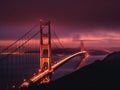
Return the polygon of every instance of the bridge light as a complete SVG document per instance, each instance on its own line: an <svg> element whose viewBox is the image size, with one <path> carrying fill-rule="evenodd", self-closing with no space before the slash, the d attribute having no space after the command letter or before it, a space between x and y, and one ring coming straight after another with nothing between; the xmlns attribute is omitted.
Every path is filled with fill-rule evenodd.
<svg viewBox="0 0 120 90"><path fill-rule="evenodd" d="M26 81L22 83L21 86L22 87L28 87L29 85L30 84Z"/></svg>
<svg viewBox="0 0 120 90"><path fill-rule="evenodd" d="M27 79L23 79L24 83L26 80Z"/></svg>
<svg viewBox="0 0 120 90"><path fill-rule="evenodd" d="M17 86L13 85L12 88L15 88Z"/></svg>
<svg viewBox="0 0 120 90"><path fill-rule="evenodd" d="M38 72L41 72L43 70L39 69Z"/></svg>
<svg viewBox="0 0 120 90"><path fill-rule="evenodd" d="M52 74L56 73L54 72L53 70Z"/></svg>
<svg viewBox="0 0 120 90"><path fill-rule="evenodd" d="M36 74L37 73L32 74L35 76Z"/></svg>

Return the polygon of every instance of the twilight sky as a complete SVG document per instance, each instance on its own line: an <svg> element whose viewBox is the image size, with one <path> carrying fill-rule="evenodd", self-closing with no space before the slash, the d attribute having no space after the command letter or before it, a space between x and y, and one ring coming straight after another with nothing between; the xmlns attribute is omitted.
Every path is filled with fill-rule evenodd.
<svg viewBox="0 0 120 90"><path fill-rule="evenodd" d="M105 46L113 47L120 46L120 41L119 43L120 37L120 0L0 0L0 42L2 45L4 44L13 42L15 40L20 36L26 32L31 27L37 23L39 23L40 18L44 19L51 20L52 26L52 30L56 31L64 45L64 46L75 47L79 45L79 41L80 39L85 40L85 42L86 46L101 47L107 47Z"/></svg>

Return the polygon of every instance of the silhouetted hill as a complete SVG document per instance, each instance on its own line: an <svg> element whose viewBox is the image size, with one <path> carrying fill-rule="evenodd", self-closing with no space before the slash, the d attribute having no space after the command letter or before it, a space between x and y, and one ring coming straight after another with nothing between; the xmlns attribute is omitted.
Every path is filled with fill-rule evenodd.
<svg viewBox="0 0 120 90"><path fill-rule="evenodd" d="M59 79L48 84L46 84L39 86L32 86L27 89L28 90L35 90L33 89L40 90L75 90L73 89L78 90L94 90L92 89L96 90L101 89L101 90L106 89L104 90L110 89L115 90L119 88L120 90L120 52L115 52L110 54L102 61L96 60L98 61L96 61L92 64L82 68L82 69L79 70L74 72L71 74L63 77Z"/></svg>

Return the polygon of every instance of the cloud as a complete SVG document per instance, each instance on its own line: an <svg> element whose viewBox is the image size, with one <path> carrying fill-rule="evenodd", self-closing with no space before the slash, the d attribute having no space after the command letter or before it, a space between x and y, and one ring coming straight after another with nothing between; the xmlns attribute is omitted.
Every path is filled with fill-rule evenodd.
<svg viewBox="0 0 120 90"><path fill-rule="evenodd" d="M75 33L71 34L72 40L74 41L78 41L82 40L86 42L110 42L108 43L113 42L118 42L120 39L120 34L117 32L112 32L114 31L110 32L106 31L107 30L103 31L104 30L100 31L96 30L97 31L89 32L79 33Z"/></svg>
<svg viewBox="0 0 120 90"><path fill-rule="evenodd" d="M71 43L74 41L84 40L86 42L113 42L118 42L120 35L120 4L119 6L120 0L37 0L33 1L27 0L10 0L6 1L0 1L0 40L6 40L4 39L14 40L20 36L24 34L25 30L26 31L24 27L27 25L29 25L37 23L41 17L46 19L51 20L52 25L52 30L55 30L59 37L60 39L64 38L66 39L62 41L71 40L72 40ZM17 27L16 28L17 25L21 25ZM12 24L12 27L8 27L11 26Z"/></svg>
<svg viewBox="0 0 120 90"><path fill-rule="evenodd" d="M108 25L119 24L120 22L120 4L119 6L120 1L118 0L98 0L100 1L92 0L71 0L37 0L33 1L27 0L11 0L6 0L8 1L4 1L0 2L0 21L2 22L6 21L4 22L14 23L14 24L19 22L24 23L39 19L41 18L39 17L44 17L52 20L56 20L58 24L60 22L65 25L65 24L72 25L77 25L77 26L82 24L85 25Z"/></svg>

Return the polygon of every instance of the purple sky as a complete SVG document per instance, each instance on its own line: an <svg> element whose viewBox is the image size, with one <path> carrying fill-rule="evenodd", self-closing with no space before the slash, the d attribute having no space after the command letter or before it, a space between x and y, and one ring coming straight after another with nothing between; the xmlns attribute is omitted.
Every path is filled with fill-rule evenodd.
<svg viewBox="0 0 120 90"><path fill-rule="evenodd" d="M114 46L119 46L120 44L118 40L120 40L120 0L1 0L0 3L0 39L1 41L8 40L14 40L21 35L34 24L39 23L39 19L41 18L51 20L52 24L52 29L56 31L56 33L60 35L59 36L64 44L64 45L68 45L74 43L76 43L74 39L78 39L77 40L81 39L86 40L86 43L90 45L90 43L95 45L103 45L103 44L100 43L105 43L104 45L107 46L107 45ZM93 40L100 40L97 42L91 40ZM112 41L115 44L110 45ZM65 41L70 41L68 42Z"/></svg>

